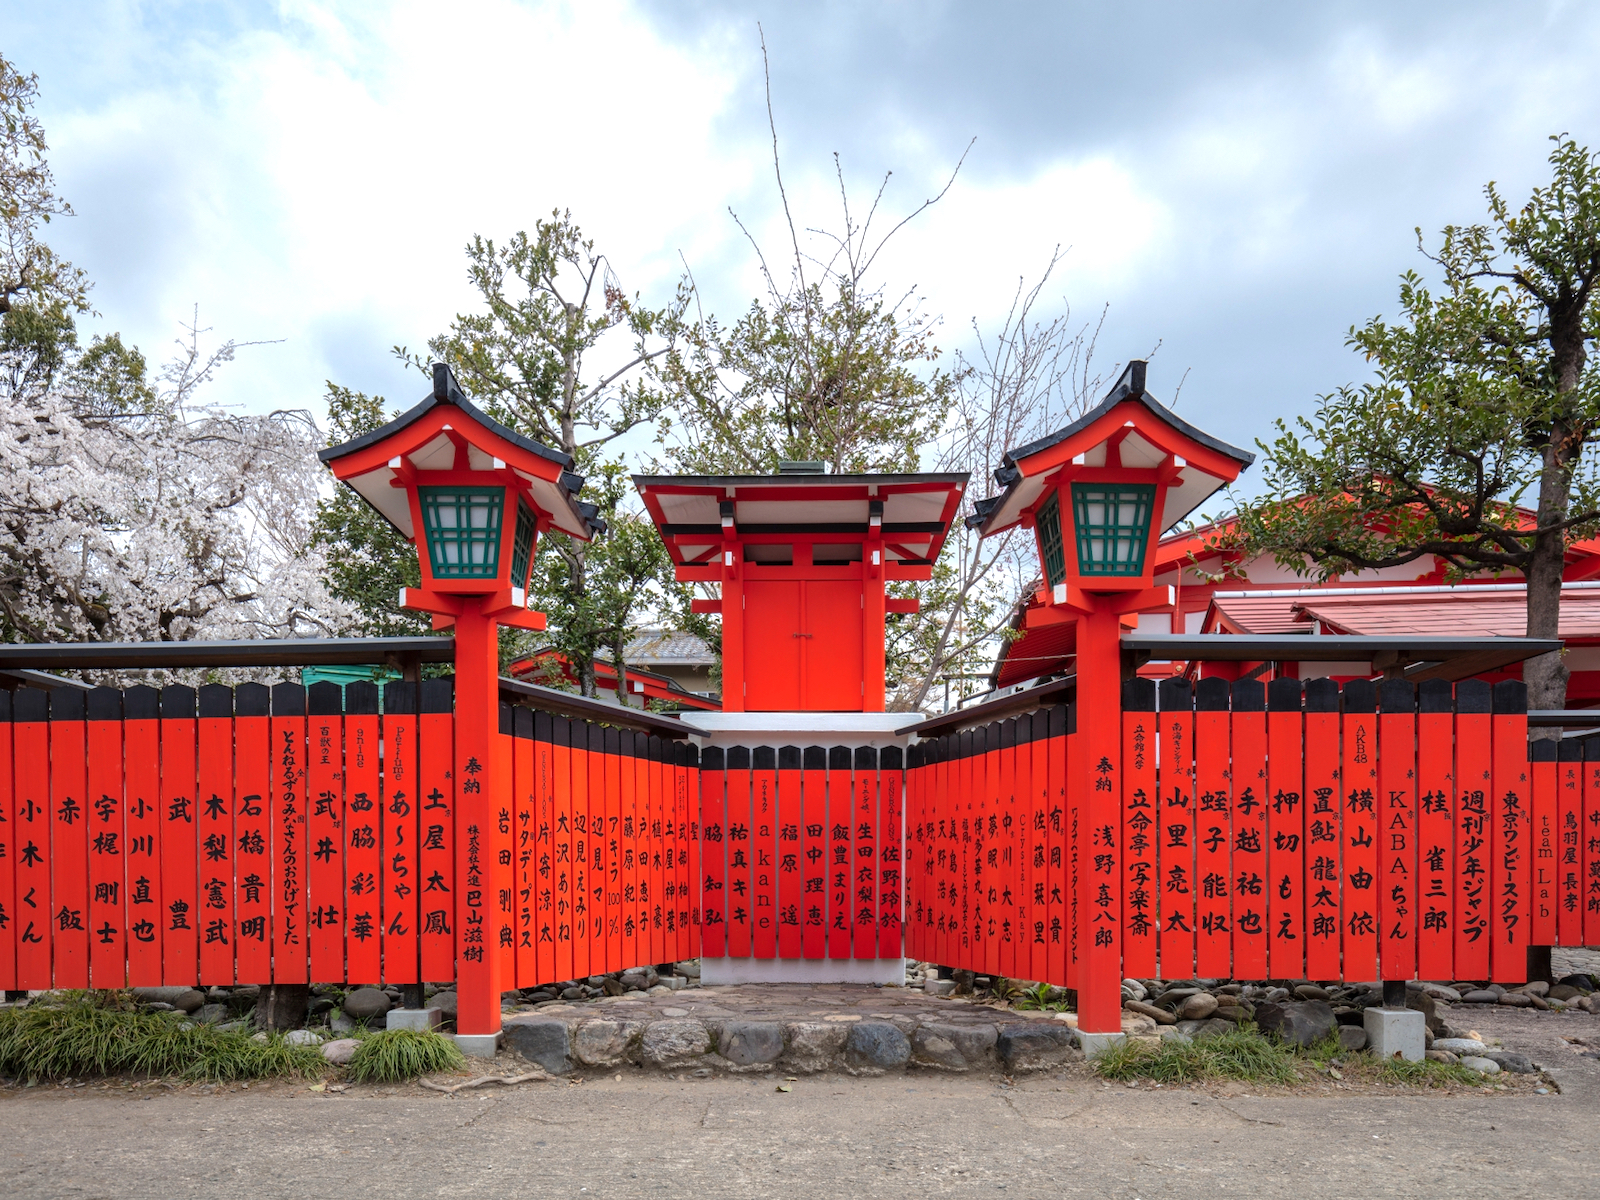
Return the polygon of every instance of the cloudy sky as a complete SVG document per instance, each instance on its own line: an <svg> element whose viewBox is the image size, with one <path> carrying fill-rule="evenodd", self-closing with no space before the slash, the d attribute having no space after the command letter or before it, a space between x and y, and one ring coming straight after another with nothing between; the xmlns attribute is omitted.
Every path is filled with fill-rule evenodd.
<svg viewBox="0 0 1600 1200"><path fill-rule="evenodd" d="M742 310L759 284L730 207L766 242L778 239L757 29L765 28L784 167L803 223L837 225L832 153L863 197L891 170L886 208L902 214L939 189L968 143L976 139L949 197L900 236L882 266L886 285L919 287L953 349L1002 314L1019 277L1034 277L1059 243L1068 253L1047 295L1085 318L1110 305L1099 353L1107 366L1157 345L1150 388L1166 400L1185 373L1180 412L1242 446L1362 369L1342 342L1349 325L1394 307L1395 276L1420 261L1411 229L1480 219L1488 179L1518 199L1545 176L1546 136L1561 131L1600 145L1599 7L1578 3L941 3L454 0L439 2L0 0L0 53L38 76L58 185L78 211L49 237L94 278L99 329L118 329L160 358L195 304L217 337L277 342L244 350L213 395L253 407L313 407L328 379L409 402L426 387L389 356L394 343L419 346L471 301L461 248L475 231L502 238L561 205L595 237L629 290L663 300L687 261L713 311Z"/></svg>

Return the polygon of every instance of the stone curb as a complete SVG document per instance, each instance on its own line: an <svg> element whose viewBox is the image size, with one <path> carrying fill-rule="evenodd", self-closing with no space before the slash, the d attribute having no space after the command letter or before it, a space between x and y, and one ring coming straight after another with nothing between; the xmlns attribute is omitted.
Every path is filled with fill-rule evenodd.
<svg viewBox="0 0 1600 1200"><path fill-rule="evenodd" d="M1008 1022L921 1020L907 1019L848 1022L677 1017L620 1019L605 1015L552 1016L521 1014L504 1019L504 1046L555 1075L627 1065L670 1072L710 1070L735 1074L783 1071L804 1074L834 1071L859 1076L876 1076L918 1069L959 1073L988 1071L1011 1075L1050 1070L1083 1057L1077 1032L1063 1022L1034 1020Z"/></svg>

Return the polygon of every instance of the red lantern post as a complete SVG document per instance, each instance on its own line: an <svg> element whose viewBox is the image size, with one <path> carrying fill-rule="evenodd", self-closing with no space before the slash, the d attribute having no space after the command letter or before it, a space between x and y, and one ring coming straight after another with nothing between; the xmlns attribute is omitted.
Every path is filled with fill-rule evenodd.
<svg viewBox="0 0 1600 1200"><path fill-rule="evenodd" d="M321 454L322 461L418 547L422 585L401 591L401 607L433 614L435 629L455 627L455 860L453 881L459 1040L469 1052L491 1052L500 1029L501 962L512 935L511 917L498 898L513 887L510 867L497 852L498 813L511 805L509 749L499 729L498 626L543 630L546 616L526 608L526 588L539 534L552 529L587 541L601 526L594 507L575 500L584 480L568 471L572 459L500 425L467 401L445 363L435 363L431 396L386 426Z"/></svg>
<svg viewBox="0 0 1600 1200"><path fill-rule="evenodd" d="M1075 632L1079 755L1068 765L1088 802L1076 847L1080 946L1079 1023L1088 1050L1120 1035L1123 906L1121 737L1122 629L1142 612L1171 606L1171 589L1153 586L1154 548L1160 535L1237 476L1254 456L1210 437L1179 419L1145 391L1146 363L1133 360L1101 405L1062 430L1008 453L995 477L1006 491L975 506L984 537L1021 525L1035 532L1045 585L1029 612L1028 625L1070 624Z"/></svg>

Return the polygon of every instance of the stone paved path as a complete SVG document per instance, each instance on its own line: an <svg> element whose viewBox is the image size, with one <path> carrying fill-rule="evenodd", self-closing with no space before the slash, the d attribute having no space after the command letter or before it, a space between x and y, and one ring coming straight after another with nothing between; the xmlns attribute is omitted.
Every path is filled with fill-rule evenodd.
<svg viewBox="0 0 1600 1200"><path fill-rule="evenodd" d="M725 985L651 994L637 992L585 1002L544 1004L506 1017L507 1048L557 1073L637 1062L660 1068L771 1070L780 1066L803 1072L839 1070L866 1073L904 1068L909 1061L952 1070L1038 1070L1077 1057L1072 1034L1076 1021L1072 1015L1010 1010L959 998L936 998L916 990L855 985Z"/></svg>

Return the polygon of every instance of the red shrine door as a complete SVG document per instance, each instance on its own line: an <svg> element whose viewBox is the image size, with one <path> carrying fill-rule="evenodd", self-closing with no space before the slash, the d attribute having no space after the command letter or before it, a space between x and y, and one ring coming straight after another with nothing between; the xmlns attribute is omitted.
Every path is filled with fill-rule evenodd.
<svg viewBox="0 0 1600 1200"><path fill-rule="evenodd" d="M864 631L860 582L853 580L752 580L745 581L746 615L745 637L746 711L861 711Z"/></svg>

